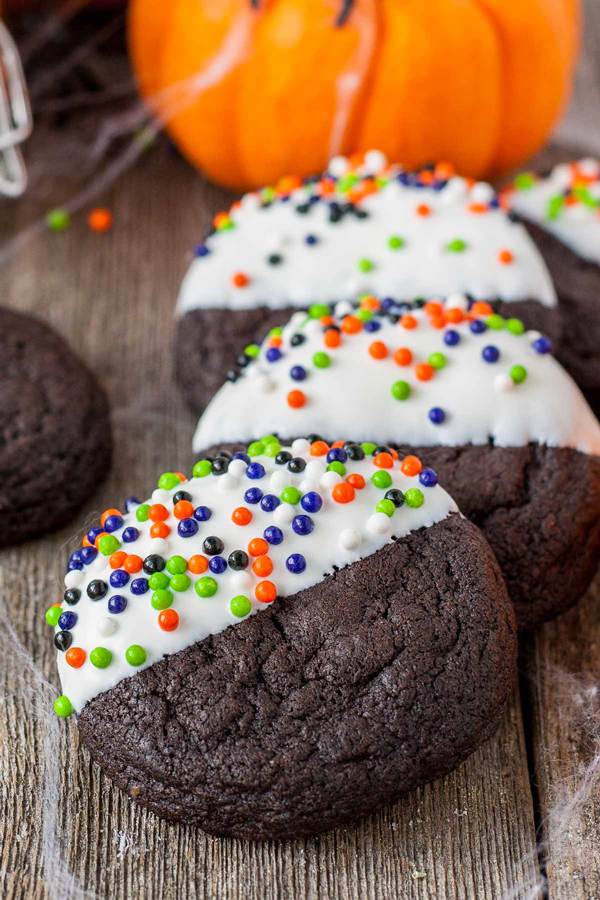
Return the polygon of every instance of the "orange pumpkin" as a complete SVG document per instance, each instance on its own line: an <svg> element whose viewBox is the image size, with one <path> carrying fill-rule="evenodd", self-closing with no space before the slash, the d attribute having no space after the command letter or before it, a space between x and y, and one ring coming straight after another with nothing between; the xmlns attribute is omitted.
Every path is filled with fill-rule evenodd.
<svg viewBox="0 0 600 900"><path fill-rule="evenodd" d="M466 175L492 177L519 165L541 147L566 101L578 44L579 0L307 0L132 0L130 7L130 45L141 88L186 156L213 179L237 190L271 183L289 171L303 176L323 169L329 156L379 148L392 160L412 167L433 159L447 159Z"/></svg>

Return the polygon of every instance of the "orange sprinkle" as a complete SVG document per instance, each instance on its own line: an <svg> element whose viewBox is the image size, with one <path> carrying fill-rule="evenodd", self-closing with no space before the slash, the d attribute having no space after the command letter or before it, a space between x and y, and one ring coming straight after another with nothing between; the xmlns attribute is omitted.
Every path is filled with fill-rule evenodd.
<svg viewBox="0 0 600 900"><path fill-rule="evenodd" d="M173 515L179 520L185 518L189 518L193 516L194 510L193 504L189 501L185 500L180 500L175 506L173 510Z"/></svg>
<svg viewBox="0 0 600 900"><path fill-rule="evenodd" d="M288 405L292 408L297 409L302 408L306 403L306 396L302 391L298 390L293 390L288 393L287 398Z"/></svg>
<svg viewBox="0 0 600 900"><path fill-rule="evenodd" d="M331 315L327 315L320 318L320 322L323 327L327 327L333 324L334 324L334 320L332 316Z"/></svg>
<svg viewBox="0 0 600 900"><path fill-rule="evenodd" d="M372 194L377 192L378 188L375 182L372 178L365 178L362 184L362 191L364 195Z"/></svg>
<svg viewBox="0 0 600 900"><path fill-rule="evenodd" d="M504 249L499 252L498 257L499 262L506 265L513 263L514 257L511 251L507 249Z"/></svg>
<svg viewBox="0 0 600 900"><path fill-rule="evenodd" d="M394 460L398 460L398 453L396 449L392 447L391 446L390 451L392 456Z"/></svg>
<svg viewBox="0 0 600 900"><path fill-rule="evenodd" d="M485 214L488 210L488 205L481 203L472 203L468 205L468 209L471 213L478 214Z"/></svg>
<svg viewBox="0 0 600 900"><path fill-rule="evenodd" d="M276 599L277 593L275 585L269 581L260 581L255 588L255 595L256 599L263 603L269 603Z"/></svg>
<svg viewBox="0 0 600 900"><path fill-rule="evenodd" d="M446 318L449 323L456 324L460 323L464 320L465 316L464 311L459 308L450 308L446 313Z"/></svg>
<svg viewBox="0 0 600 900"><path fill-rule="evenodd" d="M324 341L325 345L329 348L334 348L339 346L341 342L341 336L339 332L335 329L328 329L324 335Z"/></svg>
<svg viewBox="0 0 600 900"><path fill-rule="evenodd" d="M213 220L213 224L216 229L221 228L229 222L229 216L228 212L221 212L216 214Z"/></svg>
<svg viewBox="0 0 600 900"><path fill-rule="evenodd" d="M399 348L394 354L394 360L397 364L401 366L405 366L410 365L413 359L413 355L410 349L406 348Z"/></svg>
<svg viewBox="0 0 600 900"><path fill-rule="evenodd" d="M442 314L430 317L430 324L432 328L440 329L444 327L447 323L447 318L443 312Z"/></svg>
<svg viewBox="0 0 600 900"><path fill-rule="evenodd" d="M76 647L71 647L65 654L66 661L71 667L78 668L82 666L86 659L86 652L82 648Z"/></svg>
<svg viewBox="0 0 600 900"><path fill-rule="evenodd" d="M250 556L255 557L263 556L268 553L269 547L268 543L262 538L253 538L248 545L248 552Z"/></svg>
<svg viewBox="0 0 600 900"><path fill-rule="evenodd" d="M489 303L481 301L477 301L472 305L471 310L472 315L477 316L482 316L491 315L493 311Z"/></svg>
<svg viewBox="0 0 600 900"><path fill-rule="evenodd" d="M417 205L416 211L419 216L425 217L431 215L431 209L428 205L424 204Z"/></svg>
<svg viewBox="0 0 600 900"><path fill-rule="evenodd" d="M158 522L165 521L168 517L169 514L167 508L162 504L158 503L151 506L148 513L149 517L152 522Z"/></svg>
<svg viewBox="0 0 600 900"><path fill-rule="evenodd" d="M105 208L96 208L91 211L88 216L88 224L91 230L100 233L105 233L111 229L113 222L113 217L109 210Z"/></svg>
<svg viewBox="0 0 600 900"><path fill-rule="evenodd" d="M101 538L108 535L108 532L100 532L96 537L94 543L95 548L99 550L99 542Z"/></svg>
<svg viewBox="0 0 600 900"><path fill-rule="evenodd" d="M417 476L422 470L422 464L419 458L413 455L409 455L404 458L401 464L401 471L408 476Z"/></svg>
<svg viewBox="0 0 600 900"><path fill-rule="evenodd" d="M123 563L123 567L128 573L133 574L138 572L142 569L143 561L141 557L137 555L128 555Z"/></svg>
<svg viewBox="0 0 600 900"><path fill-rule="evenodd" d="M400 325L404 328L410 330L417 328L418 323L415 317L409 314L406 314L401 317L400 321Z"/></svg>
<svg viewBox="0 0 600 900"><path fill-rule="evenodd" d="M208 561L206 557L198 554L191 557L188 562L188 570L194 574L200 574L206 571L208 567Z"/></svg>
<svg viewBox="0 0 600 900"><path fill-rule="evenodd" d="M337 502L343 504L351 502L355 499L355 490L353 486L346 482L342 482L335 485L332 490L332 498Z"/></svg>
<svg viewBox="0 0 600 900"><path fill-rule="evenodd" d="M390 453L385 452L381 452L374 457L373 462L374 465L379 468L388 469L392 468L394 462L392 457Z"/></svg>
<svg viewBox="0 0 600 900"><path fill-rule="evenodd" d="M351 334L359 333L362 329L362 322L356 317L352 315L346 315L341 322L341 328L344 333Z"/></svg>
<svg viewBox="0 0 600 900"><path fill-rule="evenodd" d="M369 349L369 354L375 359L383 359L387 357L388 353L387 347L384 342L380 341L375 341L370 344Z"/></svg>
<svg viewBox="0 0 600 900"><path fill-rule="evenodd" d="M443 313L444 309L442 304L436 301L428 301L424 307L425 313L430 316L435 316L439 315Z"/></svg>
<svg viewBox="0 0 600 900"><path fill-rule="evenodd" d="M282 344L282 337L278 335L274 335L276 336L272 336L269 340L269 346L279 348Z"/></svg>
<svg viewBox="0 0 600 900"><path fill-rule="evenodd" d="M248 285L250 280L246 274L242 272L236 272L232 277L232 281L233 285L240 288L244 287Z"/></svg>
<svg viewBox="0 0 600 900"><path fill-rule="evenodd" d="M331 447L334 448L343 448L345 442L343 441L337 441L333 443L332 443Z"/></svg>
<svg viewBox="0 0 600 900"><path fill-rule="evenodd" d="M282 194L288 194L302 186L301 179L297 176L290 175L286 176L282 176L278 181L276 185L277 191Z"/></svg>
<svg viewBox="0 0 600 900"><path fill-rule="evenodd" d="M436 178L442 180L446 180L450 178L455 174L455 170L454 166L450 163L446 161L439 161L435 167L435 172Z"/></svg>
<svg viewBox="0 0 600 900"><path fill-rule="evenodd" d="M322 179L317 186L317 191L321 196L330 194L334 192L335 188L335 184L332 180L326 179Z"/></svg>
<svg viewBox="0 0 600 900"><path fill-rule="evenodd" d="M85 547L91 547L92 545L88 538L86 533L82 540L82 546Z"/></svg>
<svg viewBox="0 0 600 900"><path fill-rule="evenodd" d="M240 526L245 526L249 524L252 520L253 516L251 511L244 507L237 507L233 512L231 518L234 523Z"/></svg>
<svg viewBox="0 0 600 900"><path fill-rule="evenodd" d="M428 169L424 169L419 172L419 179L422 184L431 184L435 179L435 173Z"/></svg>
<svg viewBox="0 0 600 900"><path fill-rule="evenodd" d="M100 518L100 522L103 528L107 518L112 515L116 515L120 516L121 514L119 510L114 508L111 508L104 511Z"/></svg>
<svg viewBox="0 0 600 900"><path fill-rule="evenodd" d="M361 474L357 473L352 473L346 478L346 482L351 485L354 489L361 490L364 488L366 483L364 478Z"/></svg>
<svg viewBox="0 0 600 900"><path fill-rule="evenodd" d="M310 451L311 456L322 456L328 454L329 447L327 443L323 441L316 441L311 444Z"/></svg>
<svg viewBox="0 0 600 900"><path fill-rule="evenodd" d="M166 538L170 533L171 529L166 523L162 522L156 522L151 526L150 530L150 534L152 538Z"/></svg>
<svg viewBox="0 0 600 900"><path fill-rule="evenodd" d="M121 567L127 557L127 553L123 551L117 551L111 555L109 562L111 569L117 569Z"/></svg>
<svg viewBox="0 0 600 900"><path fill-rule="evenodd" d="M371 311L375 311L379 309L381 305L378 299L371 295L367 295L362 298L360 302L360 307Z"/></svg>
<svg viewBox="0 0 600 900"><path fill-rule="evenodd" d="M160 628L165 631L173 631L179 626L179 615L174 609L167 609L160 612L158 618L158 623Z"/></svg>
<svg viewBox="0 0 600 900"><path fill-rule="evenodd" d="M415 368L415 374L417 378L421 381L428 381L433 377L434 371L433 367L427 363L419 363Z"/></svg>
<svg viewBox="0 0 600 900"><path fill-rule="evenodd" d="M264 555L257 558L252 565L253 573L259 577L263 578L271 574L273 568L273 564L271 560L268 556Z"/></svg>
<svg viewBox="0 0 600 900"><path fill-rule="evenodd" d="M185 475L179 472L177 472L173 473L179 478L180 482L184 482L188 480L187 479Z"/></svg>

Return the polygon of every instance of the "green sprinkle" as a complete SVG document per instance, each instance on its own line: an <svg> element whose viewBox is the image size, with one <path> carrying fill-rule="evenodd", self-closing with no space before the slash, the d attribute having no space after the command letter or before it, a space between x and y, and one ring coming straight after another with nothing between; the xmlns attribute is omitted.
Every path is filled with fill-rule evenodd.
<svg viewBox="0 0 600 900"><path fill-rule="evenodd" d="M517 189L522 191L531 189L535 184L535 177L532 173L524 172L517 175L514 181L514 184Z"/></svg>
<svg viewBox="0 0 600 900"><path fill-rule="evenodd" d="M281 336L281 335L283 331L283 327L281 326L276 326L272 328L271 328L269 332L268 333L268 337Z"/></svg>
<svg viewBox="0 0 600 900"><path fill-rule="evenodd" d="M154 572L150 577L148 582L150 589L154 591L164 589L169 586L169 577L163 572Z"/></svg>
<svg viewBox="0 0 600 900"><path fill-rule="evenodd" d="M354 173L349 173L341 178L337 183L337 189L342 192L347 192L360 181L360 177Z"/></svg>
<svg viewBox="0 0 600 900"><path fill-rule="evenodd" d="M309 309L309 317L315 319L319 319L330 314L330 310L328 306L324 304L312 304Z"/></svg>
<svg viewBox="0 0 600 900"><path fill-rule="evenodd" d="M391 249L402 249L405 245L405 240L398 236L391 236L388 240L388 247Z"/></svg>
<svg viewBox="0 0 600 900"><path fill-rule="evenodd" d="M378 176L375 180L376 185L380 188L385 186L389 183L390 179L382 176Z"/></svg>
<svg viewBox="0 0 600 900"><path fill-rule="evenodd" d="M159 610L163 610L169 608L173 602L173 595L169 590L159 589L154 592L151 599L151 603L154 609Z"/></svg>
<svg viewBox="0 0 600 900"><path fill-rule="evenodd" d="M411 389L409 383L403 380L400 380L393 383L391 388L391 392L393 397L398 400L405 400L409 398L411 393Z"/></svg>
<svg viewBox="0 0 600 900"><path fill-rule="evenodd" d="M360 309L356 310L355 314L358 319L363 322L371 320L373 318L373 314L369 309Z"/></svg>
<svg viewBox="0 0 600 900"><path fill-rule="evenodd" d="M488 327L494 330L503 330L505 323L503 317L498 314L493 314L486 317L485 321Z"/></svg>
<svg viewBox="0 0 600 900"><path fill-rule="evenodd" d="M250 344L245 347L243 351L246 356L253 358L257 358L260 352L260 346L257 344Z"/></svg>
<svg viewBox="0 0 600 900"><path fill-rule="evenodd" d="M46 622L52 627L56 627L58 623L58 620L62 612L61 606L52 606L46 611L45 616Z"/></svg>
<svg viewBox="0 0 600 900"><path fill-rule="evenodd" d="M136 667L141 665L147 660L147 654L144 648L140 645L134 644L127 648L125 655L126 661L132 666Z"/></svg>
<svg viewBox="0 0 600 900"><path fill-rule="evenodd" d="M371 456L376 448L376 444L369 442L365 442L360 445L366 456Z"/></svg>
<svg viewBox="0 0 600 900"><path fill-rule="evenodd" d="M277 441L272 441L267 444L264 451L264 455L269 458L275 458L281 450L281 444Z"/></svg>
<svg viewBox="0 0 600 900"><path fill-rule="evenodd" d="M112 534L105 534L98 540L98 548L101 554L105 556L109 556L120 548L121 544L119 540Z"/></svg>
<svg viewBox="0 0 600 900"><path fill-rule="evenodd" d="M584 205L592 209L596 209L600 203L589 191L586 187L575 187L572 194Z"/></svg>
<svg viewBox="0 0 600 900"><path fill-rule="evenodd" d="M526 368L518 364L511 367L509 374L511 378L515 384L521 384L526 380L527 376L527 372Z"/></svg>
<svg viewBox="0 0 600 900"><path fill-rule="evenodd" d="M260 439L261 441L265 446L265 447L269 444L274 442L279 443L279 440L275 435L269 434Z"/></svg>
<svg viewBox="0 0 600 900"><path fill-rule="evenodd" d="M404 494L406 504L410 507L415 508L421 507L424 503L424 497L423 493L420 489L416 488L409 488Z"/></svg>
<svg viewBox="0 0 600 900"><path fill-rule="evenodd" d="M429 355L428 362L433 368L437 370L444 368L447 362L447 360L444 354L440 352L435 352Z"/></svg>
<svg viewBox="0 0 600 900"><path fill-rule="evenodd" d="M251 443L248 447L248 454L250 457L263 455L265 450L264 444L260 441L256 441Z"/></svg>
<svg viewBox="0 0 600 900"><path fill-rule="evenodd" d="M463 239L457 238L447 243L446 249L451 252L462 252L467 249L467 243Z"/></svg>
<svg viewBox="0 0 600 900"><path fill-rule="evenodd" d="M147 521L149 517L149 512L150 506L147 504L142 504L136 508L136 519L141 522Z"/></svg>
<svg viewBox="0 0 600 900"><path fill-rule="evenodd" d="M274 187L270 186L265 186L267 187L262 188L261 193L262 198L268 201L272 200L276 192Z"/></svg>
<svg viewBox="0 0 600 900"><path fill-rule="evenodd" d="M374 263L371 259L363 258L358 261L357 265L359 270L363 272L367 272L371 271L374 267Z"/></svg>
<svg viewBox="0 0 600 900"><path fill-rule="evenodd" d="M158 488L169 490L180 484L180 478L174 473L169 472L161 475L158 481Z"/></svg>
<svg viewBox="0 0 600 900"><path fill-rule="evenodd" d="M383 499L378 502L376 506L376 511L379 512L385 513L387 516L392 517L394 513L396 508L394 504L391 500L387 499Z"/></svg>
<svg viewBox="0 0 600 900"><path fill-rule="evenodd" d="M209 475L212 471L211 462L208 460L201 460L195 464L193 468L193 476L197 478L205 477Z"/></svg>
<svg viewBox="0 0 600 900"><path fill-rule="evenodd" d="M112 662L112 652L103 647L95 647L90 653L90 662L96 667L102 669L106 668Z"/></svg>
<svg viewBox="0 0 600 900"><path fill-rule="evenodd" d="M547 218L552 219L559 218L564 205L564 197L560 195L557 195L550 198L547 205Z"/></svg>
<svg viewBox="0 0 600 900"><path fill-rule="evenodd" d="M187 562L182 556L176 555L169 558L166 564L167 571L172 575L177 575L185 573L187 570Z"/></svg>
<svg viewBox="0 0 600 900"><path fill-rule="evenodd" d="M66 230L70 223L70 218L69 214L65 209L56 208L49 211L46 215L46 225L49 230L56 232L61 232Z"/></svg>
<svg viewBox="0 0 600 900"><path fill-rule="evenodd" d="M520 335L524 333L525 327L523 323L520 319L514 318L507 319L505 324L508 331L514 335Z"/></svg>
<svg viewBox="0 0 600 900"><path fill-rule="evenodd" d="M212 577L204 576L195 581L195 590L200 597L211 597L217 592L218 586L216 581Z"/></svg>
<svg viewBox="0 0 600 900"><path fill-rule="evenodd" d="M190 587L191 581L189 577L185 574L176 574L171 577L169 587L173 590L178 592L182 592L186 590Z"/></svg>
<svg viewBox="0 0 600 900"><path fill-rule="evenodd" d="M344 465L339 460L335 460L327 465L327 471L333 471L337 473L341 476L344 476L346 473L346 469Z"/></svg>
<svg viewBox="0 0 600 900"><path fill-rule="evenodd" d="M73 712L73 708L70 699L65 695L61 695L55 700L54 707L55 712L58 716L66 718L70 716Z"/></svg>
<svg viewBox="0 0 600 900"><path fill-rule="evenodd" d="M371 476L371 481L375 487L382 489L388 489L392 484L392 478L388 471L384 470L378 470Z"/></svg>
<svg viewBox="0 0 600 900"><path fill-rule="evenodd" d="M249 599L244 595L237 595L230 600L230 609L233 615L239 618L245 617L251 610L251 604Z"/></svg>
<svg viewBox="0 0 600 900"><path fill-rule="evenodd" d="M329 355L325 352L318 352L313 355L312 361L314 365L319 368L325 368L329 367L331 363L331 359Z"/></svg>
<svg viewBox="0 0 600 900"><path fill-rule="evenodd" d="M284 502L289 503L293 505L297 504L300 500L302 496L301 491L295 487L291 486L284 488L281 494L281 500Z"/></svg>

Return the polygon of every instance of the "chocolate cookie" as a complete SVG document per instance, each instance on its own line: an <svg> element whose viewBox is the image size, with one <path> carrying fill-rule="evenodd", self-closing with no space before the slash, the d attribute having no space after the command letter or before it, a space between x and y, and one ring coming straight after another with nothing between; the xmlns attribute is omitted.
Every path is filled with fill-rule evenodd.
<svg viewBox="0 0 600 900"><path fill-rule="evenodd" d="M337 158L322 178L303 183L288 178L275 189L247 195L228 212L215 217L215 231L196 248L196 256L184 280L179 297L176 348L177 377L191 408L200 413L227 372L244 364L244 347L250 356L272 327L285 324L294 310L319 302L356 301L366 292L386 299L393 310L396 304L460 293L499 304L499 312L523 317L529 327L542 330L555 340L559 338L555 291L542 258L523 226L510 220L489 185L473 184L453 175L450 166L441 165L410 174L387 164L382 154L370 153L356 170L345 159Z"/></svg>
<svg viewBox="0 0 600 900"><path fill-rule="evenodd" d="M461 516L433 473L413 455L401 459L384 449L373 458L356 446L349 455L334 447L328 472L307 439L283 447L274 440L259 460L245 451L198 462L191 480L166 472L151 498L123 515L112 509L103 514L97 552L89 547L75 553L66 577L63 605L49 608L46 618L54 628L63 691L54 706L60 716L77 711L81 738L102 768L133 798L163 817L201 826L212 833L258 839L300 837L320 832L374 811L418 785L449 772L496 730L513 683L516 660L514 615L493 554L478 529ZM346 479L338 476L343 457Z"/></svg>
<svg viewBox="0 0 600 900"><path fill-rule="evenodd" d="M541 178L530 173L522 173L503 194L504 204L522 218L531 236L544 258L554 282L559 301L560 329L561 338L556 346L556 355L585 391L592 392L596 406L600 398L600 164L597 160L583 160L577 163L558 165L546 176Z"/></svg>
<svg viewBox="0 0 600 900"><path fill-rule="evenodd" d="M0 514L3 526L0 535L0 546L5 546L44 534L65 524L102 481L110 467L112 444L107 399L102 389L85 364L51 328L34 318L0 307L0 495Z"/></svg>
<svg viewBox="0 0 600 900"><path fill-rule="evenodd" d="M225 383L201 417L194 441L195 452L211 454L213 445L233 445L271 432L284 441L307 429L330 444L340 438L363 442L370 434L375 442L413 452L438 472L464 513L482 528L498 558L522 629L531 627L568 609L579 599L596 571L600 556L600 427L575 383L550 354L550 342L538 333L526 332L520 319L504 319L480 302L472 305L453 297L449 306L434 302L393 322L382 311L381 305L370 296L353 315L322 321L297 313L281 335L266 341L256 361L249 363L234 383Z"/></svg>

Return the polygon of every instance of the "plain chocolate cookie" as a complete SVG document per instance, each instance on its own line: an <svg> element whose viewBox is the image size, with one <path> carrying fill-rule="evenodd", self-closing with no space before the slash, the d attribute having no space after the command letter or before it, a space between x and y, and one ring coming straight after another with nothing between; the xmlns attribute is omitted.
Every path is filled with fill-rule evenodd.
<svg viewBox="0 0 600 900"><path fill-rule="evenodd" d="M477 527L453 513L438 523L388 544L374 554L335 572L313 587L274 602L268 609L162 660L95 697L82 710L78 722L81 737L97 762L130 796L162 817L197 825L212 833L255 839L300 837L321 832L375 811L413 788L449 772L496 731L512 687L516 661L515 620L496 561Z"/></svg>
<svg viewBox="0 0 600 900"><path fill-rule="evenodd" d="M0 546L10 545L56 529L65 524L102 481L110 467L112 444L107 399L103 390L85 364L51 328L32 317L0 307L0 489L0 516L3 526L0 536Z"/></svg>
<svg viewBox="0 0 600 900"><path fill-rule="evenodd" d="M527 630L568 610L578 601L587 588L600 562L600 458L569 448L555 448L533 444L516 448L468 445L463 447L434 446L414 447L390 442L402 455L415 454L438 474L441 483L455 500L461 511L483 531L497 558L515 610L519 629ZM234 452L243 448L244 444L232 444L219 448ZM212 456L217 448L209 448L200 456Z"/></svg>

